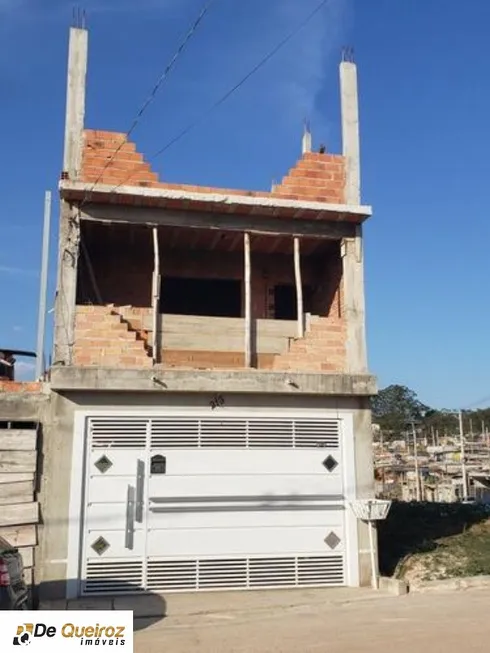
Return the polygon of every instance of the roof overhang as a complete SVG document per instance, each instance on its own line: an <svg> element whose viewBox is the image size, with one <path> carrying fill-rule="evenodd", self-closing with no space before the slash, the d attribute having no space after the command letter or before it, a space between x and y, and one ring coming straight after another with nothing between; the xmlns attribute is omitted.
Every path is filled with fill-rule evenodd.
<svg viewBox="0 0 490 653"><path fill-rule="evenodd" d="M59 186L61 197L68 201L74 202L116 204L127 206L136 206L180 209L188 211L202 211L231 214L252 215L260 215L289 218L299 218L330 221L346 221L360 224L373 214L370 206L337 204L282 198L271 193L258 194L253 192L240 194L223 192L203 192L162 188L122 186L116 188L112 185L97 184L67 180L61 180Z"/></svg>

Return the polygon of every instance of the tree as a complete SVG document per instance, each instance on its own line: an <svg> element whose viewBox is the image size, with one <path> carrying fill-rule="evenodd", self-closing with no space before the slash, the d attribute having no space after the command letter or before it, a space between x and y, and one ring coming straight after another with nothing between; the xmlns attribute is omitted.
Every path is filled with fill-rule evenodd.
<svg viewBox="0 0 490 653"><path fill-rule="evenodd" d="M419 422L424 418L425 414L429 412L429 407L423 404L418 398L416 393L405 386L397 385L391 385L380 391L376 397L372 399L372 406L374 421L378 423L380 427L385 433L389 433L392 437L396 437L407 430L408 424L412 421Z"/></svg>

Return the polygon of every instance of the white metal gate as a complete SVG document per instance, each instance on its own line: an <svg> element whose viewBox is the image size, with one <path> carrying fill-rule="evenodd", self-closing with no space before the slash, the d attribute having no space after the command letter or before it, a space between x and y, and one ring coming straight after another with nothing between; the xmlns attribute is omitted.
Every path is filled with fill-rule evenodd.
<svg viewBox="0 0 490 653"><path fill-rule="evenodd" d="M87 419L87 449L81 572L81 594L186 591L197 590L342 585L346 582L346 534L341 419L231 416L187 416L183 413L178 415L143 417L92 417Z"/></svg>

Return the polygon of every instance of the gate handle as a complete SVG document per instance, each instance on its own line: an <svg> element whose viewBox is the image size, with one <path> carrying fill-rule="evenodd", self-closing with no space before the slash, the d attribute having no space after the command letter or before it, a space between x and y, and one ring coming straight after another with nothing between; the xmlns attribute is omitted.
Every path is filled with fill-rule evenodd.
<svg viewBox="0 0 490 653"><path fill-rule="evenodd" d="M126 524L125 537L125 547L130 550L133 550L134 546L134 529L135 507L135 489L133 485L128 485L127 492Z"/></svg>
<svg viewBox="0 0 490 653"><path fill-rule="evenodd" d="M137 464L136 494L135 519L136 522L141 523L143 522L144 504L144 491L145 469L145 464L143 460L138 459Z"/></svg>

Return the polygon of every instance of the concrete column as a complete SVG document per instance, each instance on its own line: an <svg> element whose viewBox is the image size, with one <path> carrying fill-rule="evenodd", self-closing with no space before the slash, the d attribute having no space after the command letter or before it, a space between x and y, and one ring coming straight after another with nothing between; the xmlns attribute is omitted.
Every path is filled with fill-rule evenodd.
<svg viewBox="0 0 490 653"><path fill-rule="evenodd" d="M88 50L88 30L71 27L70 32L67 83L66 111L65 118L65 135L63 169L70 179L74 179L78 177L81 166L83 143L83 135L85 111L85 103L86 81Z"/></svg>
<svg viewBox="0 0 490 653"><path fill-rule="evenodd" d="M343 239L341 249L343 272L343 305L346 324L346 372L359 374L367 373L367 361L365 319L364 274L362 238L361 227L359 225L357 238Z"/></svg>
<svg viewBox="0 0 490 653"><path fill-rule="evenodd" d="M356 65L349 61L343 61L340 65L341 118L342 128L342 145L343 155L346 159L346 175L345 202L349 204L360 205L360 151L358 97L357 70Z"/></svg>
<svg viewBox="0 0 490 653"><path fill-rule="evenodd" d="M347 327L347 372L363 373L367 372L367 364L365 322L364 275L362 226L358 226L355 238L347 238L342 241L342 249L344 308ZM355 63L343 60L340 65L340 78L343 155L346 161L346 175L345 198L346 203L352 205L360 205L360 158L357 71Z"/></svg>
<svg viewBox="0 0 490 653"><path fill-rule="evenodd" d="M356 466L356 493L358 499L365 499L374 497L375 493L374 482L374 467L372 437L371 409L368 398L355 400L357 407L353 410L354 422L355 454ZM360 581L361 586L369 586L371 582L371 571L369 529L365 522L358 521L358 534ZM374 544L377 552L377 537Z"/></svg>
<svg viewBox="0 0 490 653"><path fill-rule="evenodd" d="M76 289L80 233L80 224L77 207L70 205L62 200L60 204L60 216L58 266L58 273L55 306L54 343L53 364L71 364L74 334L76 299ZM88 48L88 33L85 29L71 28L70 34L67 84L66 114L63 175L73 180L79 176L82 158L85 105L85 95Z"/></svg>

